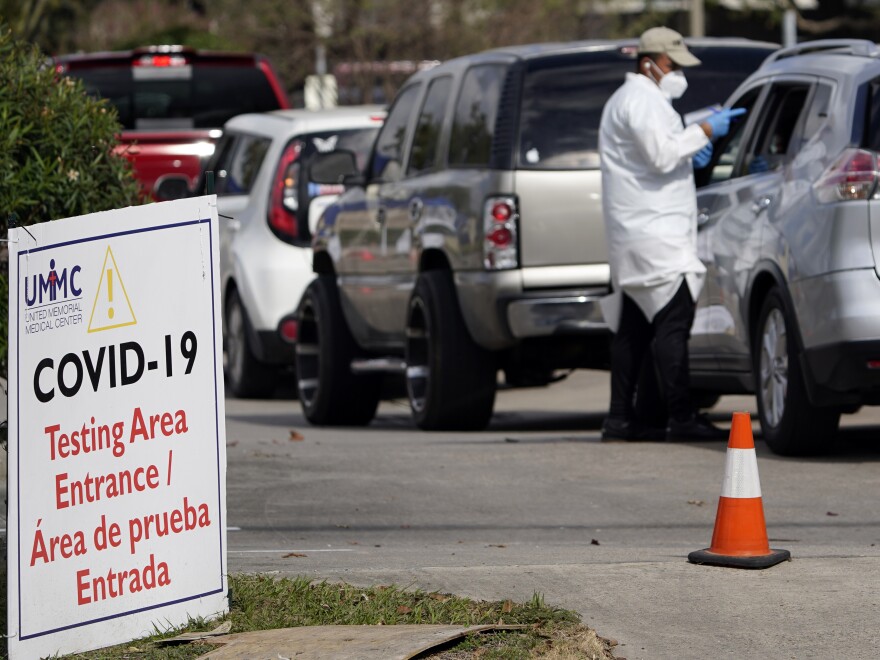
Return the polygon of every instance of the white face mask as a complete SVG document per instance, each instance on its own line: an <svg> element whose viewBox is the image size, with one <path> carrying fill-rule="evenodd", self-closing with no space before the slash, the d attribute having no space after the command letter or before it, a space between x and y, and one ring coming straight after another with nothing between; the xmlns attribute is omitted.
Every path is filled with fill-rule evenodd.
<svg viewBox="0 0 880 660"><path fill-rule="evenodd" d="M671 71L665 74L660 69L652 60L647 60L652 68L657 70L662 76L658 82L652 72L652 77L666 97L671 100L680 98L688 88L688 82L683 72L679 70Z"/></svg>
<svg viewBox="0 0 880 660"><path fill-rule="evenodd" d="M669 99L678 99L684 94L688 87L688 82L683 72L679 70L668 72L664 75L659 84L660 89Z"/></svg>

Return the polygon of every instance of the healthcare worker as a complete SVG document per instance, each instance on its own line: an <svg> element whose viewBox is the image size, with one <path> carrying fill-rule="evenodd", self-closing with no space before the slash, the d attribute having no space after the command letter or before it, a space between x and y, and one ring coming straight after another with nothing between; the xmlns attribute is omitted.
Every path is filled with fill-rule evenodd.
<svg viewBox="0 0 880 660"><path fill-rule="evenodd" d="M627 74L624 84L610 97L603 110L599 134L603 203L613 294L603 301L603 312L614 334L611 347L611 405L602 429L603 439L712 439L726 437L726 432L713 426L704 416L698 414L689 395L688 341L697 301L707 271L697 256L696 193L692 167L707 165L712 155L712 139L727 134L731 118L746 111L721 109L699 124L685 126L670 102L684 94L688 84L682 69L700 64L679 33L664 27L648 29L639 39L637 72ZM652 341L661 383L666 396L669 421L666 429L653 429L636 419L634 407L637 380Z"/></svg>

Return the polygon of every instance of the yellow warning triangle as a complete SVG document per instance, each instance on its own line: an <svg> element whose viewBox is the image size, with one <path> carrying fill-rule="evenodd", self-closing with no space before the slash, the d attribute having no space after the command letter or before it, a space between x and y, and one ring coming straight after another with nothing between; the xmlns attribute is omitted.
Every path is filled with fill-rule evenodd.
<svg viewBox="0 0 880 660"><path fill-rule="evenodd" d="M134 312L113 254L111 249L108 245L102 268L98 286L89 321L88 333L95 332L137 324Z"/></svg>

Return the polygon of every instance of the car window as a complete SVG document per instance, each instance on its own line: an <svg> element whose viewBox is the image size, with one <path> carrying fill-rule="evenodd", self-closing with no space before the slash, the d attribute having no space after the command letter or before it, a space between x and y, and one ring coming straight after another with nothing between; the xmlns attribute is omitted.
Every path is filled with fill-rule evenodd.
<svg viewBox="0 0 880 660"><path fill-rule="evenodd" d="M223 145L223 151L217 161L215 168L216 184L215 188L218 196L241 195L249 194L267 152L271 143L271 139L247 135L237 135L230 142L229 146Z"/></svg>
<svg viewBox="0 0 880 660"><path fill-rule="evenodd" d="M315 153L326 153L341 149L352 151L355 155L358 168L362 170L366 163L371 148L376 138L379 128L375 127L316 132L304 135L305 149L301 157L308 157Z"/></svg>
<svg viewBox="0 0 880 660"><path fill-rule="evenodd" d="M589 52L557 58L542 58L529 63L523 85L523 100L520 121L520 140L516 165L522 169L585 169L598 167L598 129L602 111L607 99L624 82L626 74L634 71L635 53L615 51ZM758 48L696 46L691 49L703 64L686 71L689 84L687 92L672 105L682 115L724 102L774 49Z"/></svg>
<svg viewBox="0 0 880 660"><path fill-rule="evenodd" d="M705 46L688 46L692 53L701 60L701 65L685 69L685 74L688 81L688 89L682 97L673 101L673 107L683 115L716 104L723 104L744 80L761 65L764 60L774 49L769 47Z"/></svg>
<svg viewBox="0 0 880 660"><path fill-rule="evenodd" d="M808 84L783 84L774 84L763 107L759 123L756 128L757 139L746 164L749 172L772 170L780 168L788 159L793 136L805 107L810 88Z"/></svg>
<svg viewBox="0 0 880 660"><path fill-rule="evenodd" d="M437 165L438 147L451 89L451 77L445 76L435 79L430 83L423 106L416 125L412 148L407 169L407 175L414 175L434 169Z"/></svg>
<svg viewBox="0 0 880 660"><path fill-rule="evenodd" d="M387 116L376 142L370 168L370 178L388 181L395 181L400 179L402 175L402 160L406 143L408 122L421 85L416 84L406 88L399 93Z"/></svg>
<svg viewBox="0 0 880 660"><path fill-rule="evenodd" d="M90 95L107 99L117 109L120 122L125 129L144 129L153 130L221 127L229 118L239 114L274 110L282 107L265 74L258 68L251 66L229 66L218 64L195 65L178 67L156 68L121 66L101 66L71 69L67 75L81 79Z"/></svg>
<svg viewBox="0 0 880 660"><path fill-rule="evenodd" d="M500 96L507 67L503 65L481 65L470 68L464 76L456 106L451 135L448 162L450 166L486 166L489 162Z"/></svg>
<svg viewBox="0 0 880 660"><path fill-rule="evenodd" d="M831 99L833 91L833 86L829 83L822 82L817 85L811 102L805 118L803 130L803 142L810 139L819 132L821 128L827 121L829 116Z"/></svg>
<svg viewBox="0 0 880 660"><path fill-rule="evenodd" d="M876 151L880 151L880 76L869 82L866 86L868 94L868 107L866 108L869 114L866 125L866 131L859 141L862 146ZM860 126L864 121L860 122L860 103L855 103L853 110L856 114L854 119L856 126Z"/></svg>
<svg viewBox="0 0 880 660"><path fill-rule="evenodd" d="M743 108L748 111L741 121L732 121L729 133L715 142L713 158L709 166L697 172L697 186L729 180L735 176L735 169L743 143L746 130L746 126L750 124L748 119L755 108L756 102L763 88L762 86L757 86L748 91L731 105L735 108Z"/></svg>
<svg viewBox="0 0 880 660"><path fill-rule="evenodd" d="M358 169L362 171L379 129L378 125L364 128L314 132L301 135L290 143L300 145L299 155L286 175L287 179L284 183L295 187L295 196L285 195L282 202L289 211L296 213L296 220L298 227L298 237L303 240L310 240L312 235L309 223L311 202L316 198L328 195L339 195L346 189L342 183L316 183L306 176L299 176L300 172L310 170L308 163L318 154L325 154L340 150L345 150L354 153ZM349 170L343 166L350 161L344 160L339 162L340 169L334 173L331 161L325 161L324 174L328 176L335 174L339 181Z"/></svg>
<svg viewBox="0 0 880 660"><path fill-rule="evenodd" d="M522 169L581 169L598 167L598 131L602 110L608 98L624 82L626 72L633 70L633 59L613 51L606 53L596 53L586 61L566 62L561 66L551 61L531 63L523 84L520 124L520 142L516 165Z"/></svg>

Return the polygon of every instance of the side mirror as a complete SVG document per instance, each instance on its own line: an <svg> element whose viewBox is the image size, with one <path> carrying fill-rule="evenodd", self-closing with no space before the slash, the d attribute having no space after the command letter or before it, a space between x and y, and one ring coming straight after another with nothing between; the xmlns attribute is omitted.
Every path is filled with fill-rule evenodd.
<svg viewBox="0 0 880 660"><path fill-rule="evenodd" d="M153 189L153 197L158 201L167 201L184 198L190 196L189 180L187 176L176 174L168 174L158 178Z"/></svg>
<svg viewBox="0 0 880 660"><path fill-rule="evenodd" d="M357 166L356 155L350 151L342 149L330 152L317 154L313 156L308 166L308 182L322 184L340 184L352 178L360 176L360 172Z"/></svg>

